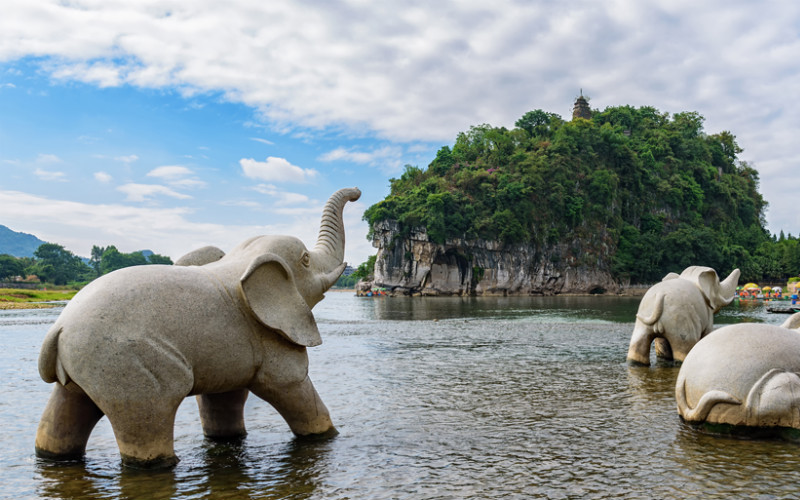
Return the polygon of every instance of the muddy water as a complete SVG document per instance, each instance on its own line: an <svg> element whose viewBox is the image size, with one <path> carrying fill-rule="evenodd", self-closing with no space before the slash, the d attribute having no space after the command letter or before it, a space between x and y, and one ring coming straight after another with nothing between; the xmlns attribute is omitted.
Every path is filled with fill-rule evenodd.
<svg viewBox="0 0 800 500"><path fill-rule="evenodd" d="M331 293L315 310L324 344L311 350L311 375L340 432L338 438L316 443L296 443L284 422L269 405L251 396L245 409L249 435L239 443L218 444L203 439L195 402L189 398L180 409L175 427L176 450L182 461L172 470L155 473L122 470L110 426L104 418L90 438L86 459L81 463L55 464L34 458L33 444L36 425L51 388L38 378L36 363L40 342L59 311L0 311L0 498L108 499L115 498L245 499L536 498L781 498L800 496L800 447L780 441L735 440L699 434L680 422L675 410L674 389L677 367L658 365L648 368L626 366L625 357L638 299L593 297L522 298L357 298L348 293ZM727 307L717 318L717 324L750 321L781 323L785 317L766 313L761 303Z"/></svg>

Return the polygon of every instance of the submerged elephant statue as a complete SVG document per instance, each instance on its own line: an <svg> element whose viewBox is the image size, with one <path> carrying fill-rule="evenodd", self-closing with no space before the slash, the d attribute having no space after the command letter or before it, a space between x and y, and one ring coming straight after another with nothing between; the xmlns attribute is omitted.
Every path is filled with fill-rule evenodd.
<svg viewBox="0 0 800 500"><path fill-rule="evenodd" d="M691 351L683 362L676 381L677 412L687 422L698 424L725 424L736 427L779 428L800 428L800 332L783 326L743 323L719 328L702 339Z"/></svg>
<svg viewBox="0 0 800 500"><path fill-rule="evenodd" d="M45 382L56 382L36 432L36 454L50 459L82 457L92 428L104 414L109 418L124 465L139 467L165 467L178 463L173 448L173 429L176 410L186 396L197 395L204 435L217 439L244 436L243 407L249 391L268 402L280 413L296 436L336 434L328 411L308 377L307 348L322 343L311 310L342 273L345 236L342 218L343 205L360 197L358 188L338 190L325 204L317 244L309 251L298 238L287 236L257 236L244 241L226 255L210 246L181 257L177 266L138 266L115 271L90 283L71 300L44 339L39 358L39 372Z"/></svg>
<svg viewBox="0 0 800 500"><path fill-rule="evenodd" d="M650 347L655 338L659 357L683 361L690 350L703 336L710 332L713 326L713 315L733 300L741 271L736 269L721 283L716 272L709 267L689 266L679 275L671 272L659 283L649 289L640 302L627 356L628 361L645 365L650 365Z"/></svg>

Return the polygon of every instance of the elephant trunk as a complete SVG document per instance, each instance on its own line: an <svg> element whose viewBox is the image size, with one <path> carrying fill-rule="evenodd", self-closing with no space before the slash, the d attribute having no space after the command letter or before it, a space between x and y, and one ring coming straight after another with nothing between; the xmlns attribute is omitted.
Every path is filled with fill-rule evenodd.
<svg viewBox="0 0 800 500"><path fill-rule="evenodd" d="M733 270L725 280L720 283L720 295L722 303L719 308L726 305L730 304L734 298L736 293L736 289L740 275L740 271L738 268ZM714 312L718 312L718 310Z"/></svg>
<svg viewBox="0 0 800 500"><path fill-rule="evenodd" d="M327 275L325 281L331 283L324 283L326 289L332 286L344 268L342 264L344 259L345 235L342 213L346 201L357 201L361 194L359 188L346 188L338 191L330 197L323 210L318 239L312 252L319 269Z"/></svg>

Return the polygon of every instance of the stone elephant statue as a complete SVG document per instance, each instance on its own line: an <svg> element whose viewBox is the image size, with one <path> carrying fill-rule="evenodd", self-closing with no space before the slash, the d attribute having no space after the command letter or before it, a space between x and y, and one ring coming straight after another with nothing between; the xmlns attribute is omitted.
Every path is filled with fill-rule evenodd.
<svg viewBox="0 0 800 500"><path fill-rule="evenodd" d="M639 306L627 356L628 361L644 365L650 365L650 345L656 340L657 354L663 358L682 361L695 344L713 328L713 315L734 299L740 273L737 268L721 283L715 271L709 267L689 266L679 275L671 272L659 283L650 288L643 297Z"/></svg>
<svg viewBox="0 0 800 500"><path fill-rule="evenodd" d="M43 381L56 383L38 426L35 447L39 457L62 459L83 456L91 430L104 414L110 421L124 465L145 468L174 466L173 429L176 410L187 395L197 395L203 431L210 438L230 438L246 435L242 409L249 392L267 401L279 412L297 436L337 434L328 412L309 378L307 348L322 343L312 310L343 271L345 234L342 218L343 205L360 197L358 188L349 188L333 193L324 208L316 247L308 251L299 239L289 236L259 236L248 239L226 254L211 246L189 253L175 266L154 265L125 268L99 278L84 288L71 300L43 340L38 367Z"/></svg>
<svg viewBox="0 0 800 500"><path fill-rule="evenodd" d="M676 383L677 412L685 421L696 424L724 424L729 426L751 428L789 428L800 429L800 332L786 327L792 324L788 321L782 326L747 323L724 326L704 337L689 353L681 366ZM799 315L793 325L798 326Z"/></svg>

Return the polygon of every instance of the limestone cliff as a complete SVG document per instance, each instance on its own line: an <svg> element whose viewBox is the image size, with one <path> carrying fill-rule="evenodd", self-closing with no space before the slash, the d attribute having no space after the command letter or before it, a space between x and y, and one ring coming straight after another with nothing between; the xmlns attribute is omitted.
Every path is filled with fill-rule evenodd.
<svg viewBox="0 0 800 500"><path fill-rule="evenodd" d="M373 246L378 247L373 286L384 287L396 294L425 295L500 295L523 294L551 295L562 293L618 293L621 286L613 279L606 263L605 235L601 234L591 242L576 239L567 243L560 243L544 248L523 244L508 245L493 241L456 239L440 244L430 241L425 228L416 228L407 236L401 236L397 222L389 220L377 223L373 229ZM592 252L584 249L588 245L592 247Z"/></svg>

